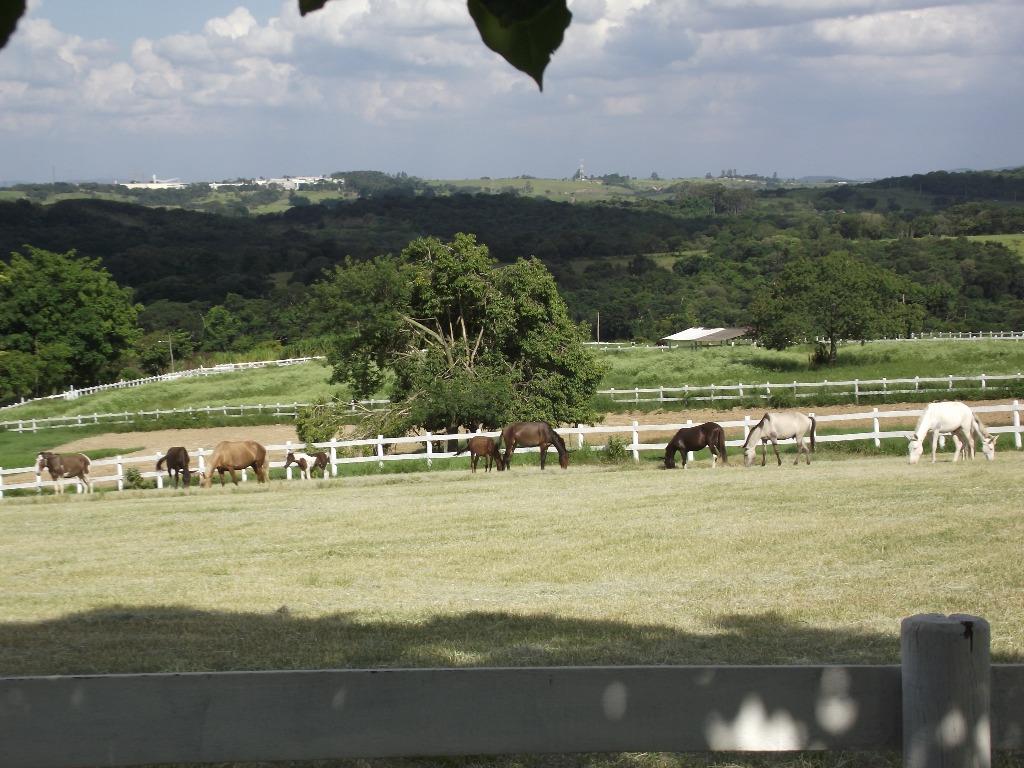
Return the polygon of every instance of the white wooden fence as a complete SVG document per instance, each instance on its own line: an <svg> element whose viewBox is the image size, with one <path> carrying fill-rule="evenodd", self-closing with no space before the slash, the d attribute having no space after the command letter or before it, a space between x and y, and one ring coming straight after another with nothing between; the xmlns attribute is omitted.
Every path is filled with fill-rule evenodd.
<svg viewBox="0 0 1024 768"><path fill-rule="evenodd" d="M0 421L0 430L19 432L36 432L42 429L65 427L80 427L104 423L131 423L138 420L154 420L173 415L236 417L248 415L272 415L276 417L295 417L299 408L310 405L303 402L277 403L221 405L87 414L65 416L30 418ZM389 404L387 399L351 400L348 405L351 412L375 410L377 406Z"/></svg>
<svg viewBox="0 0 1024 768"><path fill-rule="evenodd" d="M863 396L910 394L933 392L947 394L965 389L986 389L993 385L1024 382L1024 373L1020 373L999 375L980 374L968 376L958 376L866 379L808 382L778 382L699 385L647 388L613 388L598 390L597 394L610 396L614 402L645 402L704 401L712 403L753 398L768 399L775 393L784 392L796 398L806 398L816 396L848 396L856 403Z"/></svg>
<svg viewBox="0 0 1024 768"><path fill-rule="evenodd" d="M54 399L74 400L81 396L113 389L133 388L151 383L179 380L183 378L200 377L224 373L275 366L287 366L326 359L322 356L308 356L304 357L262 361L256 361L237 363L226 363L192 369L188 369L171 373L120 381L77 389L72 387L62 393L31 399L23 399L19 402L0 407L0 410L15 408L28 403Z"/></svg>
<svg viewBox="0 0 1024 768"><path fill-rule="evenodd" d="M433 434L429 432L414 436L388 437L381 435L371 439L337 440L314 444L316 448L329 453L331 476L337 477L340 465L375 462L383 469L385 462L424 461L430 468L434 461L455 458L455 451L434 451L434 443L466 440L467 434ZM667 435L692 424L692 419L684 423L641 425L636 421L629 425L616 426L602 425L559 428L558 433L581 449L589 437L628 437L626 448L639 463L641 451L664 451ZM816 416L818 425L852 423L871 424L869 431L817 434L817 442L872 441L877 448L887 439L905 440L907 427L882 432L881 422L897 420L907 423L920 416L924 409L882 411L875 408L865 412ZM148 456L120 457L92 461L92 477L94 484L111 484L123 491L127 467L137 467L143 479L155 479L158 488L163 488L166 474L155 471L155 463L163 453ZM10 469L0 468L0 499L7 490L34 489L39 492L52 486L49 475L43 476L32 466ZM992 434L1012 433L1015 448L1022 449L1021 404L1016 400L1011 404L978 406L972 409L978 414L1002 414L1009 424L989 426ZM750 430L763 414L745 414L742 419L719 422L727 431L731 431L737 436L726 441L726 446L741 446ZM271 469L283 467L287 451L304 449L301 444L267 445ZM197 462L192 468L197 471L206 471L206 458L213 452L208 447L188 451ZM642 442L642 436L658 434L658 442ZM370 455L342 456L338 451L365 453ZM290 466L286 472L286 480L294 477ZM496 437L499 432L482 432L480 434ZM249 474L243 469L241 479L246 482ZM526 448L520 452L537 452L538 448ZM84 491L79 483L78 492Z"/></svg>
<svg viewBox="0 0 1024 768"><path fill-rule="evenodd" d="M1024 664L991 664L989 622L974 616L925 614L902 620L900 665L662 666L332 670L15 677L0 678L0 763L7 768L77 768L150 764L531 753L668 752L902 751L905 768L978 768L991 765L991 752L1024 749Z"/></svg>

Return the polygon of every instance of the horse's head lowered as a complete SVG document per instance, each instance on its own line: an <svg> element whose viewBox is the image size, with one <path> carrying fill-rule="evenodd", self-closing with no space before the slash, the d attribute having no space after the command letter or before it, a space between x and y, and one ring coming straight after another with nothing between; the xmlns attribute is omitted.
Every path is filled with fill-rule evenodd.
<svg viewBox="0 0 1024 768"><path fill-rule="evenodd" d="M924 450L923 442L917 438L916 434L907 434L908 443L908 459L910 464L917 464Z"/></svg>

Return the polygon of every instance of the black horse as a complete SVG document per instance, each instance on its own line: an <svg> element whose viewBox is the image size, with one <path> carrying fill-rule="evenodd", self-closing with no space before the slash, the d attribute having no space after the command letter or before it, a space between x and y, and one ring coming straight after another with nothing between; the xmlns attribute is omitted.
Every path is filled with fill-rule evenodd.
<svg viewBox="0 0 1024 768"><path fill-rule="evenodd" d="M665 468L670 469L675 468L675 452L680 451L684 469L687 463L687 452L692 451L697 451L707 447L712 454L712 468L716 466L720 457L723 464L728 464L723 427L716 422L707 422L700 425L691 427L685 427L679 430L666 446L664 460Z"/></svg>
<svg viewBox="0 0 1024 768"><path fill-rule="evenodd" d="M540 461L541 469L545 469L547 447L553 446L558 453L560 466L565 470L568 466L568 452L563 440L547 422L537 422L518 422L507 425L502 432L501 439L505 447L504 461L505 469L511 469L511 457L516 447L531 447L538 446L540 450Z"/></svg>
<svg viewBox="0 0 1024 768"><path fill-rule="evenodd" d="M179 477L183 480L183 487L188 488L190 484L190 458L186 448L178 446L170 448L165 456L161 457L156 464L156 469L158 472L162 470L165 463L167 468L168 480L171 481L173 471L173 475L174 487L177 488Z"/></svg>

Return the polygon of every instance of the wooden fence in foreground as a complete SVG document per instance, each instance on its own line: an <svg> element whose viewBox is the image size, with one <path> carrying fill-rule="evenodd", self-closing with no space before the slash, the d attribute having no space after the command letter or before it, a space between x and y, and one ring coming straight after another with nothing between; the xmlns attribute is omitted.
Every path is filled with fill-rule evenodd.
<svg viewBox="0 0 1024 768"><path fill-rule="evenodd" d="M158 763L329 759L333 758L597 752L803 751L808 750L901 751L908 768L979 768L990 765L991 750L1024 750L1024 665L990 665L988 623L974 616L914 616L902 621L901 666L662 666L284 671L0 678L0 764L8 768L77 768Z"/></svg>
<svg viewBox="0 0 1024 768"><path fill-rule="evenodd" d="M430 468L434 461L456 458L453 450L437 451L434 444L464 441L469 434L425 434L392 438L381 435L371 439L337 440L313 444L329 454L329 472L337 478L340 465L377 462L381 469L386 462L425 461ZM907 428L883 431L880 424L887 420L915 420L923 413L923 409L881 411L875 408L865 412L817 416L818 429L817 442L871 441L878 448L883 440L905 440ZM668 437L681 427L692 426L692 419L684 423L640 425L636 420L631 425L566 427L557 430L571 447L583 448L589 438L603 440L620 436L629 441L625 446L637 463L643 451L663 451ZM93 484L115 484L118 490L124 490L127 468L141 467L140 478L155 480L158 488L163 488L166 474L155 470L155 463L163 453L148 456L118 457L92 461ZM1024 429L1021 422L1022 405L1016 400L1009 404L977 406L972 409L976 414L1003 414L1009 417L1010 425L989 426L989 433L1011 435L1015 449L1024 448ZM0 500L9 490L32 489L41 492L43 488L53 486L48 474L43 476L33 467L4 469L0 466ZM726 441L726 445L734 448L742 445L750 429L756 424L763 412L759 411L739 419L720 422L728 434L735 435ZM283 467L287 452L305 448L300 444L287 443L283 445L266 445L271 469ZM858 432L822 433L821 428L844 423L871 423L871 430ZM193 471L206 471L206 458L213 452L209 448L189 449ZM643 442L644 433L658 435L659 442ZM286 480L293 479L293 466L286 469ZM478 432L496 438L500 432ZM537 448L524 448L517 452L537 452ZM241 480L248 481L248 472L242 469ZM355 452L363 455L341 455L346 452ZM592 447L600 451L604 446L599 444ZM998 447L1005 449L1010 445L1006 442Z"/></svg>

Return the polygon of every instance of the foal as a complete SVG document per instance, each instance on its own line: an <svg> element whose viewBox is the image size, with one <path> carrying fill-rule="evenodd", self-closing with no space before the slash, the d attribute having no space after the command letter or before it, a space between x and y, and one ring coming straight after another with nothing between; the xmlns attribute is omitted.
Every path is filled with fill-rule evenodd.
<svg viewBox="0 0 1024 768"><path fill-rule="evenodd" d="M485 436L477 435L469 439L464 447L456 451L456 456L468 450L471 457L471 471L475 474L480 456L485 458L485 472L489 472L492 467L492 461L497 467L498 471L502 471L506 468L495 439Z"/></svg>

